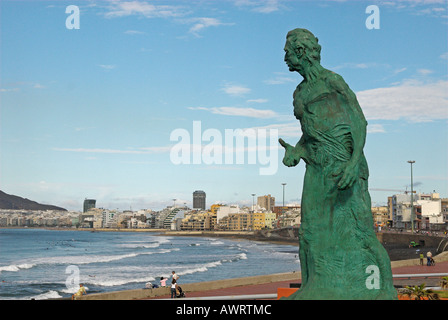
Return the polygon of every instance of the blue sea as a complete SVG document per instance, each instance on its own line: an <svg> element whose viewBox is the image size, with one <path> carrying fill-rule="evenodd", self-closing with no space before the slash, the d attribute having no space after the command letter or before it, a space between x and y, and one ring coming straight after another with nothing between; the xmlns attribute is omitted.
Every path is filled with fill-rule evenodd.
<svg viewBox="0 0 448 320"><path fill-rule="evenodd" d="M89 293L93 293L144 288L147 283L159 284L160 277L170 277L172 270L180 276L178 284L288 272L299 271L298 246L282 245L244 240L232 240L216 238L168 236L147 232L96 232L68 230L26 229L0 229L0 300L19 299L44 299L69 297L78 290L77 283L83 283Z"/></svg>

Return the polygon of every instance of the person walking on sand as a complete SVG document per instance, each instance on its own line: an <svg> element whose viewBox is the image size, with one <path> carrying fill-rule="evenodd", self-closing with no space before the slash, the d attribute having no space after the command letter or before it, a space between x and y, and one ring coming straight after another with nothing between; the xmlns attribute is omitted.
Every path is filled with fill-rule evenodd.
<svg viewBox="0 0 448 320"><path fill-rule="evenodd" d="M177 284L175 279L173 279L171 285L171 298L176 298L176 296Z"/></svg>
<svg viewBox="0 0 448 320"><path fill-rule="evenodd" d="M87 294L85 287L84 288L83 284L80 284L80 287L78 291L73 295L72 294L71 300L75 300L74 299L79 297L83 295L83 294Z"/></svg>

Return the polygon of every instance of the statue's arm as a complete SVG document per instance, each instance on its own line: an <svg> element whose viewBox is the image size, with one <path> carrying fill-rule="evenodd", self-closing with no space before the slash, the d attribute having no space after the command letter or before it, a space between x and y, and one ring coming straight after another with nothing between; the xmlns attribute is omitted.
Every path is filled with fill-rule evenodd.
<svg viewBox="0 0 448 320"><path fill-rule="evenodd" d="M282 139L280 137L279 142L285 149L285 155L283 159L283 164L289 167L295 166L299 163L301 158L303 158L306 162L305 149L304 147L305 139L303 135L301 138L294 147L291 145L287 143Z"/></svg>

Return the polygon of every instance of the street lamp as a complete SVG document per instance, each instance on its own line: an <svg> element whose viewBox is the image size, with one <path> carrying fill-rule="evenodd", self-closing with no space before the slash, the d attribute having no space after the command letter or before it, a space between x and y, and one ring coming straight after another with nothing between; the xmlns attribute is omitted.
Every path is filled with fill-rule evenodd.
<svg viewBox="0 0 448 320"><path fill-rule="evenodd" d="M252 211L254 212L254 196L257 194L251 194L253 199Z"/></svg>
<svg viewBox="0 0 448 320"><path fill-rule="evenodd" d="M283 208L285 205L285 187L286 183L282 183L283 189Z"/></svg>
<svg viewBox="0 0 448 320"><path fill-rule="evenodd" d="M254 213L255 209L254 211L254 196L257 194L251 194L253 199L252 212L252 220L251 218L252 222L252 232L254 229L254 215L255 217Z"/></svg>
<svg viewBox="0 0 448 320"><path fill-rule="evenodd" d="M406 161L411 164L411 225L412 233L414 233L414 214L413 197L413 163L415 163L416 162L412 160Z"/></svg>

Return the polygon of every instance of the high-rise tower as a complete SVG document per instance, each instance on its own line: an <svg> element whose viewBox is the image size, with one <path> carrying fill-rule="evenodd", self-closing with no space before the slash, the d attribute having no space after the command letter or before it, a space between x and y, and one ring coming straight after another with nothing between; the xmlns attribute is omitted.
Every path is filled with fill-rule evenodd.
<svg viewBox="0 0 448 320"><path fill-rule="evenodd" d="M205 192L201 190L196 190L198 191L193 192L193 209L200 209L205 210L206 204L206 194Z"/></svg>
<svg viewBox="0 0 448 320"><path fill-rule="evenodd" d="M96 200L92 199L87 199L87 197L84 201L83 210L84 213L88 211L89 209L94 208L95 208L96 202Z"/></svg>

